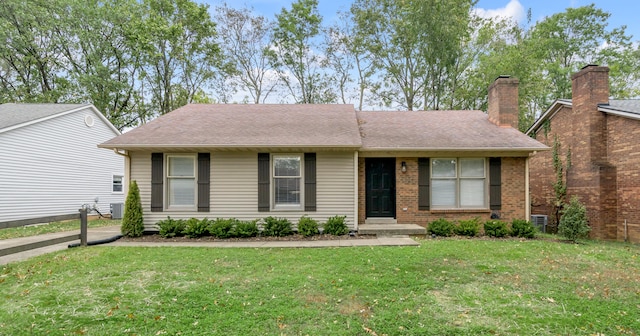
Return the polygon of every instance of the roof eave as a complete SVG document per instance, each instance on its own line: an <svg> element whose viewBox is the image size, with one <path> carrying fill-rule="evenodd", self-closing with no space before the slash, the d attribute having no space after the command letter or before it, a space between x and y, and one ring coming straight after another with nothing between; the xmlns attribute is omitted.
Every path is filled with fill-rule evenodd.
<svg viewBox="0 0 640 336"><path fill-rule="evenodd" d="M599 106L598 109L601 112L609 114L615 115L632 119L640 120L640 115L636 113L632 112L625 111L617 109L614 109L609 107Z"/></svg>
<svg viewBox="0 0 640 336"><path fill-rule="evenodd" d="M357 150L361 148L360 144L340 145L294 144L256 144L252 145L248 144L231 145L225 144L226 145L216 144L112 144L104 143L98 145L99 148L128 150L137 149L171 148L178 149L184 148L205 149L256 149L279 148L299 148L342 149L346 150L351 149Z"/></svg>
<svg viewBox="0 0 640 336"><path fill-rule="evenodd" d="M527 130L525 134L530 136L531 134L536 132L542 125L546 120L550 119L559 111L560 107L565 106L572 106L572 101L559 100L557 99Z"/></svg>
<svg viewBox="0 0 640 336"><path fill-rule="evenodd" d="M545 151L550 150L550 147L545 146L543 147L401 147L403 148L395 147L370 147L362 148L359 150L365 152L372 151L386 151L409 152L528 152Z"/></svg>

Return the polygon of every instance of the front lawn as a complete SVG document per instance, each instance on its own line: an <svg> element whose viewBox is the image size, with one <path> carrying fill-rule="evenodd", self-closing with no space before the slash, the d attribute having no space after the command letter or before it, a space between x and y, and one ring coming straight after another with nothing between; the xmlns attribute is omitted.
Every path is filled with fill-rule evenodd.
<svg viewBox="0 0 640 336"><path fill-rule="evenodd" d="M589 242L579 245L538 240L427 239L417 247L385 247L286 249L173 248L165 247L133 248L100 246L71 249L4 266L0 274L0 335L115 335L391 335L636 335L640 329L640 246L615 243Z"/></svg>

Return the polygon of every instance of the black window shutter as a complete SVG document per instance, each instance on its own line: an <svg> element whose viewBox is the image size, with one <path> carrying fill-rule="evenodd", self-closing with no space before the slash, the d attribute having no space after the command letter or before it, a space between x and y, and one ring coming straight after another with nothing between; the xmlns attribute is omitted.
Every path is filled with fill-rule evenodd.
<svg viewBox="0 0 640 336"><path fill-rule="evenodd" d="M430 165L429 158L418 158L418 210L430 210Z"/></svg>
<svg viewBox="0 0 640 336"><path fill-rule="evenodd" d="M269 153L258 153L258 212L266 212L270 211L270 157Z"/></svg>
<svg viewBox="0 0 640 336"><path fill-rule="evenodd" d="M304 195L304 205L305 211L316 211L316 153L305 153L304 156L304 184L305 188Z"/></svg>
<svg viewBox="0 0 640 336"><path fill-rule="evenodd" d="M151 212L163 212L163 182L164 178L163 167L163 153L152 153L151 158Z"/></svg>
<svg viewBox="0 0 640 336"><path fill-rule="evenodd" d="M490 176L490 182L489 180L490 188L490 210L501 210L501 158L490 158L489 170Z"/></svg>
<svg viewBox="0 0 640 336"><path fill-rule="evenodd" d="M198 179L197 183L198 189L197 193L198 199L198 212L210 212L210 153L198 153Z"/></svg>

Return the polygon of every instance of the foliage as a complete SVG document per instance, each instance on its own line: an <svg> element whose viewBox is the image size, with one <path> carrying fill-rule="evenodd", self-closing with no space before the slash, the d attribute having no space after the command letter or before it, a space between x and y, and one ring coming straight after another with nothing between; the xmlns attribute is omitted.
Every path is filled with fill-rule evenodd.
<svg viewBox="0 0 640 336"><path fill-rule="evenodd" d="M441 218L430 222L427 229L428 234L433 234L437 236L449 237L453 235L455 225L451 222L445 219Z"/></svg>
<svg viewBox="0 0 640 336"><path fill-rule="evenodd" d="M537 230L530 221L518 219L513 219L511 226L511 233L510 231L511 236L525 238L534 238Z"/></svg>
<svg viewBox="0 0 640 336"><path fill-rule="evenodd" d="M307 237L315 235L319 233L318 225L317 221L305 215L300 218L298 222L297 227L298 233L305 237Z"/></svg>
<svg viewBox="0 0 640 336"><path fill-rule="evenodd" d="M293 234L292 223L288 219L284 218L277 218L270 216L264 219L263 232L264 236L273 236L280 237L289 235Z"/></svg>
<svg viewBox="0 0 640 336"><path fill-rule="evenodd" d="M590 230L587 217L586 208L579 200L576 196L573 196L568 205L565 206L563 210L558 229L558 233L567 239L574 242L578 239L587 237Z"/></svg>
<svg viewBox="0 0 640 336"><path fill-rule="evenodd" d="M186 221L182 219L173 219L169 216L166 220L162 220L156 223L159 228L159 232L160 236L164 238L168 238L179 237L184 235L184 230L186 226Z"/></svg>
<svg viewBox="0 0 640 336"><path fill-rule="evenodd" d="M510 233L505 222L497 220L487 220L484 225L484 231L485 235L492 237L500 238L505 237Z"/></svg>
<svg viewBox="0 0 640 336"><path fill-rule="evenodd" d="M121 228L121 232L124 236L131 237L138 237L142 235L144 231L144 226L142 206L141 204L139 188L135 180L130 183L130 184L125 204L125 208Z"/></svg>
<svg viewBox="0 0 640 336"><path fill-rule="evenodd" d="M259 231L256 220L251 221L236 221L235 226L233 233L233 237L245 238L254 237L258 235Z"/></svg>
<svg viewBox="0 0 640 336"><path fill-rule="evenodd" d="M211 223L207 218L200 220L196 218L191 218L186 221L184 230L183 231L184 235L190 238L196 238L208 235L209 233L209 227Z"/></svg>
<svg viewBox="0 0 640 336"><path fill-rule="evenodd" d="M553 184L554 196L553 204L551 204L552 211L550 221L550 227L552 231L557 229L558 227L560 217L565 201L567 192L566 175L571 166L571 151L568 149L564 165L560 157L561 144L557 135L555 135L552 150L552 155L553 167L555 174L555 180Z"/></svg>
<svg viewBox="0 0 640 336"><path fill-rule="evenodd" d="M457 226L454 227L454 231L456 235L474 237L478 235L480 225L479 218L475 218L467 220L460 220Z"/></svg>
<svg viewBox="0 0 640 336"><path fill-rule="evenodd" d="M327 219L323 226L323 233L333 235L343 235L348 234L349 230L345 220L347 216L341 216L337 215Z"/></svg>
<svg viewBox="0 0 640 336"><path fill-rule="evenodd" d="M224 239L233 237L235 234L235 225L239 222L236 218L225 219L221 218L217 218L216 220L212 222L209 226L209 232L213 237Z"/></svg>

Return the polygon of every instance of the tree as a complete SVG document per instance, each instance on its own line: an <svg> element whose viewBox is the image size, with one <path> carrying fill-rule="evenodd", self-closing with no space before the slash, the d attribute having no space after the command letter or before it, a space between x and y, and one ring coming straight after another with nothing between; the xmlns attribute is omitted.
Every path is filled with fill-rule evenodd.
<svg viewBox="0 0 640 336"><path fill-rule="evenodd" d="M142 235L144 231L143 215L139 189L136 181L134 179L130 184L125 204L125 209L121 227L121 232L124 236L131 237L138 237Z"/></svg>
<svg viewBox="0 0 640 336"><path fill-rule="evenodd" d="M276 24L273 35L273 46L269 51L270 60L273 67L278 69L280 78L296 103L308 104L319 103L330 103L336 100L335 94L332 90L332 84L329 77L323 70L316 40L321 30L322 18L317 10L318 0L299 0L293 3L290 10L283 8L280 14L276 15Z"/></svg>
<svg viewBox="0 0 640 336"><path fill-rule="evenodd" d="M263 103L277 86L277 79L272 77L274 72L267 55L270 36L273 25L263 16L255 15L248 9L233 9L225 5L217 8L216 19L218 23L218 32L220 40L220 44L225 46L224 51L225 59L234 65L228 68L227 74L232 76L233 80L249 92L254 104Z"/></svg>
<svg viewBox="0 0 640 336"><path fill-rule="evenodd" d="M378 95L386 105L396 104L409 110L424 108L437 109L441 108L441 99L452 84L447 75L453 67L460 52L461 40L469 35L469 27L470 11L474 1L468 0L445 1L441 0L409 0L405 1L393 0L356 0L350 9L355 21L357 33L365 48L371 53L374 66L379 72L383 83L378 90Z"/></svg>
<svg viewBox="0 0 640 336"><path fill-rule="evenodd" d="M216 68L221 65L221 54L216 39L215 23L211 19L206 6L197 4L190 0L142 0L143 16L130 23L132 30L132 38L139 43L133 47L141 49L142 54L143 70L141 76L146 88L151 93L150 102L152 110L159 114L164 114L191 102L200 89L214 77Z"/></svg>

